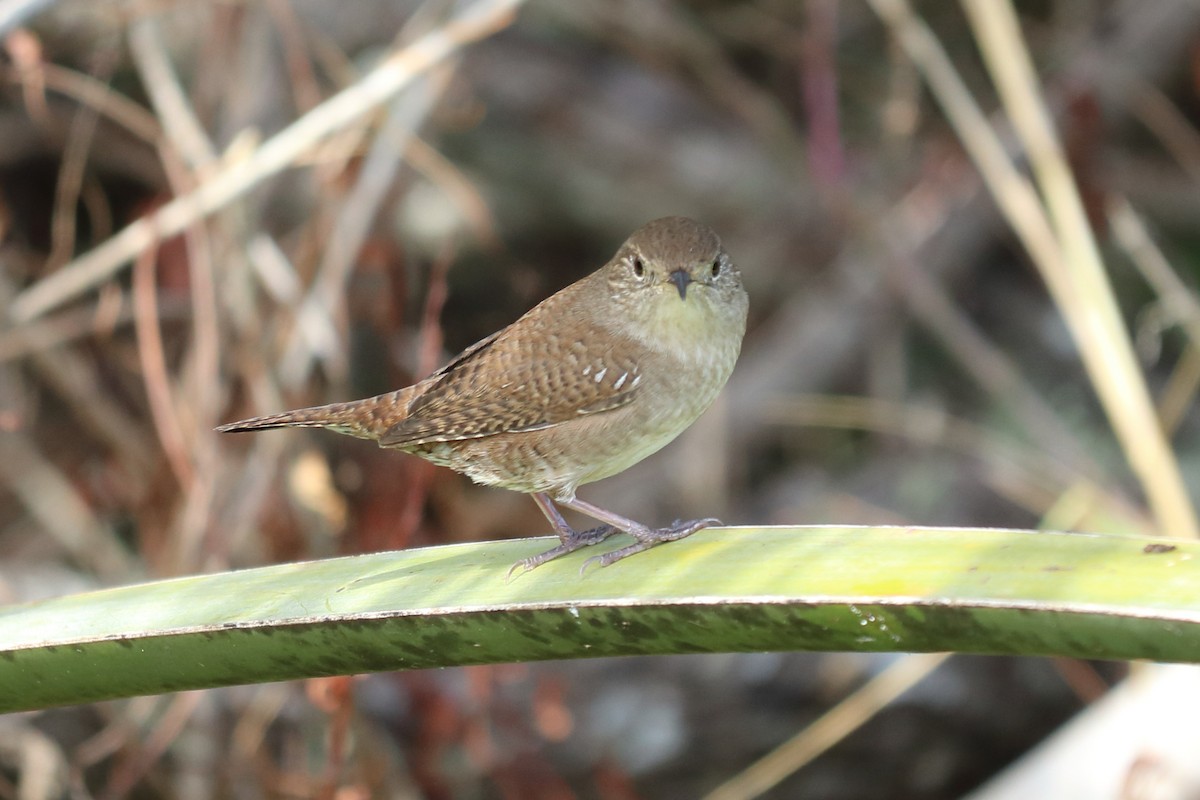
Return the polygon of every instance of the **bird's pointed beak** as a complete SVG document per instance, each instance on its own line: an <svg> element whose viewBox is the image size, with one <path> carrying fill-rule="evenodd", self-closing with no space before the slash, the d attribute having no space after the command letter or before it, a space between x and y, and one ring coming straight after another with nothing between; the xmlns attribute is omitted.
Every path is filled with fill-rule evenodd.
<svg viewBox="0 0 1200 800"><path fill-rule="evenodd" d="M669 273L668 280L673 283L676 287L682 300L686 300L686 296L687 286L694 281L685 269L678 269Z"/></svg>

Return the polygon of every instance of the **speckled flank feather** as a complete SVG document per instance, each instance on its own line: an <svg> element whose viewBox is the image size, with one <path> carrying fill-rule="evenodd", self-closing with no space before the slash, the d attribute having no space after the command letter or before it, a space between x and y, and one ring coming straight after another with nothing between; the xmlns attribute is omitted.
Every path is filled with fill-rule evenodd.
<svg viewBox="0 0 1200 800"><path fill-rule="evenodd" d="M638 367L634 353L637 341L588 326L585 319L571 320L576 314L572 293L559 293L537 307L513 325L480 342L420 384L404 418L380 438L380 446L404 448L428 443L470 439L501 433L537 431L591 414L615 409L633 401L639 392Z"/></svg>

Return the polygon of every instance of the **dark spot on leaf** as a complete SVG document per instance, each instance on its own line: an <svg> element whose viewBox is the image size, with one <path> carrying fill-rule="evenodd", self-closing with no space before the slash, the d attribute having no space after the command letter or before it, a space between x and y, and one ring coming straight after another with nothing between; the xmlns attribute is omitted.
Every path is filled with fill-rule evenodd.
<svg viewBox="0 0 1200 800"><path fill-rule="evenodd" d="M1159 543L1151 543L1146 545L1143 549L1143 554L1159 554L1171 552L1176 550L1177 546L1169 544Z"/></svg>

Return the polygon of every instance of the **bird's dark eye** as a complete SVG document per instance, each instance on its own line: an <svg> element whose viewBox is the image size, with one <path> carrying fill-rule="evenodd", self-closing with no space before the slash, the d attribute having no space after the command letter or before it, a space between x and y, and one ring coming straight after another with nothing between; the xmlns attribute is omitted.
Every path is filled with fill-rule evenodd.
<svg viewBox="0 0 1200 800"><path fill-rule="evenodd" d="M635 276L642 278L645 272L645 265L640 257L635 257L633 260L632 265Z"/></svg>
<svg viewBox="0 0 1200 800"><path fill-rule="evenodd" d="M720 273L722 269L722 261L720 258L716 258L712 264L711 269L711 273L713 277L717 277Z"/></svg>

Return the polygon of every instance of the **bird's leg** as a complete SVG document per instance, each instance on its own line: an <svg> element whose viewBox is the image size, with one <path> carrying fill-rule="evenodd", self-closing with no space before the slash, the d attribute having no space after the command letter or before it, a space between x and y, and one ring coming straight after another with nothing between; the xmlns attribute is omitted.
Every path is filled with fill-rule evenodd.
<svg viewBox="0 0 1200 800"><path fill-rule="evenodd" d="M577 531L570 527L549 496L545 493L536 493L531 496L550 522L560 540L560 544L549 550L517 562L510 570L509 575L519 568L523 571L529 571L549 561L581 548L599 543L620 530L609 524L582 531Z"/></svg>
<svg viewBox="0 0 1200 800"><path fill-rule="evenodd" d="M634 544L589 559L583 564L584 569L594 561L601 567L608 566L617 561L665 542L675 541L686 537L706 527L721 524L719 520L710 518L688 521L677 521L670 526L662 528L650 528L635 521L605 510L581 500L574 498L569 501L560 501L562 505L627 533L637 540Z"/></svg>

